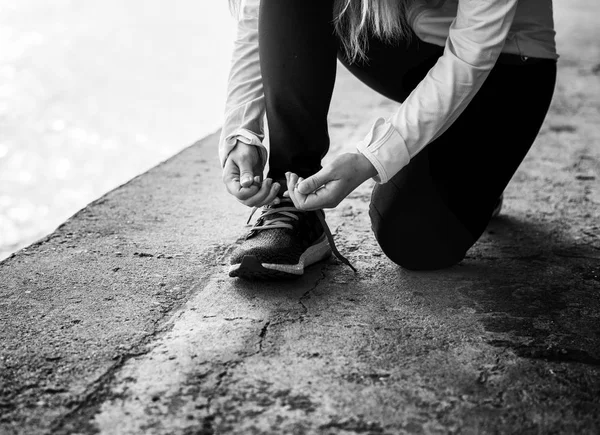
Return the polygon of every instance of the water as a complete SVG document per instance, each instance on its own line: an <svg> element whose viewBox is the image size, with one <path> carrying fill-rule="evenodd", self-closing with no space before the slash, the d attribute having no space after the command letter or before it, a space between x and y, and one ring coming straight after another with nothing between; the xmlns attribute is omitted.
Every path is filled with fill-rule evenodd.
<svg viewBox="0 0 600 435"><path fill-rule="evenodd" d="M235 25L228 12L226 0L126 0L0 0L0 259L50 232L71 215L102 194L137 175L214 130L221 124L228 66ZM216 149L212 157L217 165Z"/></svg>

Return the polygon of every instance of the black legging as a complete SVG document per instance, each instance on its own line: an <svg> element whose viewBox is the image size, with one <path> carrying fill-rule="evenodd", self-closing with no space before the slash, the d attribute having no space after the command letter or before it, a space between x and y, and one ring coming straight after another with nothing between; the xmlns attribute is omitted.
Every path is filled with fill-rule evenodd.
<svg viewBox="0 0 600 435"><path fill-rule="evenodd" d="M550 104L556 79L556 64L555 60L527 59L514 55L502 54L487 80L467 108L445 133L425 147L410 163L388 182L374 187L370 208L370 216L374 233L383 251L391 260L408 269L436 269L450 266L460 261L484 231L496 202L536 138ZM336 62L340 46L333 29L332 0L261 0L259 21L259 47L270 139L270 177L283 180L285 171L292 171L306 178L318 171L329 146L327 119L336 73ZM369 42L368 63L344 64L356 77L376 91L401 103L418 84L443 53L443 48L426 43L413 36L410 41L392 45L373 39Z"/></svg>

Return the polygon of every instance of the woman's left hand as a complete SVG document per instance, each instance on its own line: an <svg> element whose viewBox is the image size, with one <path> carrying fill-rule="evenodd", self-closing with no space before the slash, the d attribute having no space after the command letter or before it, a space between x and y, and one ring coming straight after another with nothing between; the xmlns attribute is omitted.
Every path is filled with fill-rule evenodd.
<svg viewBox="0 0 600 435"><path fill-rule="evenodd" d="M337 157L317 173L306 179L300 178L296 173L286 172L287 186L288 190L284 195L291 198L296 208L307 211L325 208L334 208L350 193L366 180L377 175L377 171L365 156L359 153L346 153Z"/></svg>

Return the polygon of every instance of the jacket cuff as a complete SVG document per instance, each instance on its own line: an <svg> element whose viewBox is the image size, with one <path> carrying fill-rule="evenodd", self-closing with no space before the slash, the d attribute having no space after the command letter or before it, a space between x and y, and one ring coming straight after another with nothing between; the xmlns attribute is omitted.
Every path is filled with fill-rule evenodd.
<svg viewBox="0 0 600 435"><path fill-rule="evenodd" d="M256 146L259 150L263 165L264 166L268 160L268 153L266 148L262 143L259 137L254 133L246 129L239 129L222 139L219 148L219 154L221 166L223 168L229 154L236 145L237 141L250 145Z"/></svg>
<svg viewBox="0 0 600 435"><path fill-rule="evenodd" d="M382 184L387 182L405 166L410 162L410 156L404 140L390 122L379 117L365 139L357 144L357 150L367 158L373 165L379 174L372 178L377 182Z"/></svg>

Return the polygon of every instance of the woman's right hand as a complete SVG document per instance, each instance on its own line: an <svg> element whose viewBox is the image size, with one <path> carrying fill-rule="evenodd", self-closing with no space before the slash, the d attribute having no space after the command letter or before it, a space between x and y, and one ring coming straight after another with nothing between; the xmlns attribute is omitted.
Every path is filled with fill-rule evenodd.
<svg viewBox="0 0 600 435"><path fill-rule="evenodd" d="M276 198L280 187L279 183L273 183L273 180L269 178L262 180L262 176L264 167L259 151L256 146L243 143L238 141L235 147L229 154L225 163L223 171L223 180L229 193L236 197L238 201L247 206L256 207L272 203Z"/></svg>

